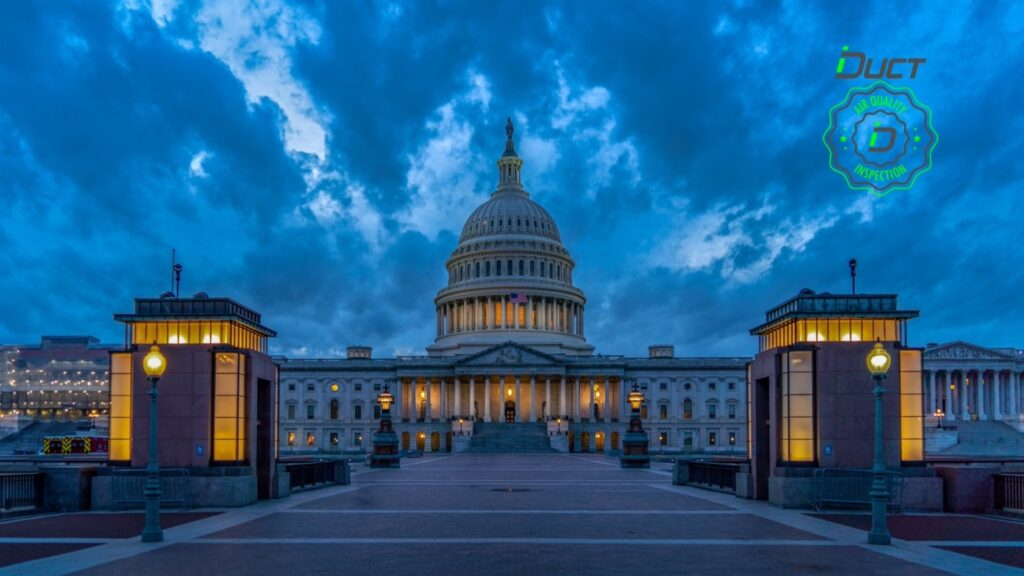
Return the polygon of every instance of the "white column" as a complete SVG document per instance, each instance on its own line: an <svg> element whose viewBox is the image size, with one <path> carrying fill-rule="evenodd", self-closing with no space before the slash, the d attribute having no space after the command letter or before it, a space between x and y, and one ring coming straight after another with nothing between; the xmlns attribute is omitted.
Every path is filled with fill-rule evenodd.
<svg viewBox="0 0 1024 576"><path fill-rule="evenodd" d="M426 394L426 419L428 422L433 419L432 406L432 386L433 378L425 378Z"/></svg>
<svg viewBox="0 0 1024 576"><path fill-rule="evenodd" d="M469 402L469 408L471 416L474 417L476 416L475 387L475 377L470 377Z"/></svg>
<svg viewBox="0 0 1024 576"><path fill-rule="evenodd" d="M546 375L545 380L546 389L545 398L545 405L544 414L542 414L542 418L546 420L550 417L551 413L551 386L550 377Z"/></svg>
<svg viewBox="0 0 1024 576"><path fill-rule="evenodd" d="M501 296L502 320L502 327L507 329L509 325L508 318L508 307L505 296Z"/></svg>
<svg viewBox="0 0 1024 576"><path fill-rule="evenodd" d="M977 369L976 389L977 407L976 411L978 415L979 420L983 420L987 419L987 414L985 398L984 369Z"/></svg>
<svg viewBox="0 0 1024 576"><path fill-rule="evenodd" d="M952 390L950 386L952 381L950 371L944 371L945 377L943 380L943 385L945 389L945 395L946 399L945 408L946 412L945 416L945 420L950 421L954 419L955 408L953 404Z"/></svg>
<svg viewBox="0 0 1024 576"><path fill-rule="evenodd" d="M439 392L440 412L439 416L442 421L448 418L449 412L449 404L447 378L441 378L439 381Z"/></svg>
<svg viewBox="0 0 1024 576"><path fill-rule="evenodd" d="M566 384L564 376L560 376L560 400L558 416L560 417L564 417L567 415L566 410Z"/></svg>
<svg viewBox="0 0 1024 576"><path fill-rule="evenodd" d="M454 415L461 418L463 416L461 402L461 382L459 377L456 377L454 383Z"/></svg>
<svg viewBox="0 0 1024 576"><path fill-rule="evenodd" d="M970 415L968 411L968 388L966 384L966 372L963 370L957 370L959 377L957 380L958 391L960 399L961 411L960 410L961 419L966 420L970 420Z"/></svg>
<svg viewBox="0 0 1024 576"><path fill-rule="evenodd" d="M522 408L521 401L521 380L519 376L515 376L515 402L516 414L515 421L520 423L521 419Z"/></svg>
<svg viewBox="0 0 1024 576"><path fill-rule="evenodd" d="M572 401L574 416L578 421L582 414L580 408L581 408L580 403L580 378L574 378L574 389Z"/></svg>
<svg viewBox="0 0 1024 576"><path fill-rule="evenodd" d="M490 400L491 376L485 376L483 382L484 404L484 417L483 415L484 422L491 422Z"/></svg>
<svg viewBox="0 0 1024 576"><path fill-rule="evenodd" d="M533 375L531 375L530 380L530 422L536 422L536 377Z"/></svg>
<svg viewBox="0 0 1024 576"><path fill-rule="evenodd" d="M927 371L929 399L927 406L928 406L928 414L934 414L938 407L938 399L936 395L936 388L934 371L930 370Z"/></svg>
<svg viewBox="0 0 1024 576"><path fill-rule="evenodd" d="M998 420L1002 419L1001 396L1001 390L1000 392L1001 382L1000 372L997 368L993 370L992 385L992 400L993 406L992 415L993 419Z"/></svg>
<svg viewBox="0 0 1024 576"><path fill-rule="evenodd" d="M590 386L589 387L588 410L588 415L596 421L596 415L594 412L594 405L597 403L596 398L597 383L597 379L592 377L589 381Z"/></svg>
<svg viewBox="0 0 1024 576"><path fill-rule="evenodd" d="M1013 371L1009 375L1009 391L1010 415L1015 416L1019 415L1018 400L1018 389L1020 382L1019 372Z"/></svg>

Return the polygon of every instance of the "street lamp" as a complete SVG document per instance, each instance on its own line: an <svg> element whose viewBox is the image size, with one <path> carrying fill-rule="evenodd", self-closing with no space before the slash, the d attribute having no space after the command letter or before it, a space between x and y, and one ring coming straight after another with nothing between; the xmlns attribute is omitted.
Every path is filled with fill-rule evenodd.
<svg viewBox="0 0 1024 576"><path fill-rule="evenodd" d="M460 424L459 432L460 436L463 435L463 418L459 418L459 426Z"/></svg>
<svg viewBox="0 0 1024 576"><path fill-rule="evenodd" d="M158 383L165 371L167 362L155 343L143 359L143 368L151 384L150 394L151 398L151 405L149 419L150 430L149 435L149 457L147 467L147 477L144 489L145 505L145 523L141 538L141 542L161 542L163 538L159 515L160 498L161 494L159 475L158 456L158 422L157 418L158 392Z"/></svg>
<svg viewBox="0 0 1024 576"><path fill-rule="evenodd" d="M875 380L875 386L873 390L875 402L875 419L874 424L875 432L873 478L870 494L872 506L872 522L868 537L868 544L886 545L891 544L891 536L887 527L887 519L886 515L889 496L887 485L883 448L883 395L885 391L882 383L891 364L891 357L880 342L876 342L866 358L867 367Z"/></svg>
<svg viewBox="0 0 1024 576"><path fill-rule="evenodd" d="M627 400L631 407L629 427L623 438L623 452L620 458L620 465L624 468L646 468L650 467L649 442L647 434L642 427L640 408L645 399L636 382L634 381L631 392L627 395Z"/></svg>
<svg viewBox="0 0 1024 576"><path fill-rule="evenodd" d="M400 468L400 458L398 452L398 439L393 427L390 409L394 401L394 397L390 392L389 386L386 382L382 393L377 396L377 401L381 407L381 416L379 428L373 439L373 452L370 459L370 468Z"/></svg>

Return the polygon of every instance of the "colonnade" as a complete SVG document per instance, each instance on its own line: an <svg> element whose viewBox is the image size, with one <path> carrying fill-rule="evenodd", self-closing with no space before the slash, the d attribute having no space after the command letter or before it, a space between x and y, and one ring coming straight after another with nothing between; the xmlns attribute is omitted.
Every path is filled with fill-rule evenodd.
<svg viewBox="0 0 1024 576"><path fill-rule="evenodd" d="M429 376L400 378L399 391L396 395L396 411L402 421L442 422L457 419L476 420L484 422L531 422L551 420L556 418L602 422L623 418L626 392L619 377L615 376L511 375L490 374L477 376Z"/></svg>
<svg viewBox="0 0 1024 576"><path fill-rule="evenodd" d="M997 420L1020 417L1022 411L1022 372L1015 370L988 367L933 369L924 371L925 414L941 416L946 420L972 420L975 416L980 420Z"/></svg>
<svg viewBox="0 0 1024 576"><path fill-rule="evenodd" d="M525 303L513 301L511 294L497 296L487 296L457 299L441 303L436 310L437 337L464 332L494 329L528 329L562 332L584 337L584 322L583 305L575 301L563 298L530 296Z"/></svg>

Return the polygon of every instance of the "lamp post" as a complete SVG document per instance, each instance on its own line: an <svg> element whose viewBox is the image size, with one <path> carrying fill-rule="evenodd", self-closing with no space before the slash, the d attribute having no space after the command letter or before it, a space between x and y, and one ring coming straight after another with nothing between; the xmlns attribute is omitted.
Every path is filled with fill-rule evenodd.
<svg viewBox="0 0 1024 576"><path fill-rule="evenodd" d="M163 538L159 515L160 498L161 494L159 475L158 456L158 383L166 368L166 359L159 350L155 343L143 359L143 368L151 384L150 394L151 402L149 421L150 428L147 473L147 477L144 489L145 505L145 523L141 538L141 542L161 542Z"/></svg>
<svg viewBox="0 0 1024 576"><path fill-rule="evenodd" d="M639 391L638 386L634 381L631 391L626 398L631 407L629 426L623 440L623 453L619 460L622 468L649 468L650 460L647 434L642 427L640 408L645 399L643 393Z"/></svg>
<svg viewBox="0 0 1024 576"><path fill-rule="evenodd" d="M887 527L887 505L889 497L884 460L883 425L883 396L885 389L882 384L891 363L891 357L880 342L876 342L866 359L867 366L875 381L873 392L875 401L875 417L874 426L875 432L873 478L870 493L872 508L872 522L868 537L868 544L885 545L891 544L891 536Z"/></svg>
<svg viewBox="0 0 1024 576"><path fill-rule="evenodd" d="M462 436L463 434L463 418L459 418L459 435Z"/></svg>
<svg viewBox="0 0 1024 576"><path fill-rule="evenodd" d="M373 439L373 452L370 459L370 468L400 468L400 458L398 454L398 439L393 427L390 410L395 397L390 393L389 386L386 382L382 393L378 395L377 400L381 407L381 416L379 428Z"/></svg>

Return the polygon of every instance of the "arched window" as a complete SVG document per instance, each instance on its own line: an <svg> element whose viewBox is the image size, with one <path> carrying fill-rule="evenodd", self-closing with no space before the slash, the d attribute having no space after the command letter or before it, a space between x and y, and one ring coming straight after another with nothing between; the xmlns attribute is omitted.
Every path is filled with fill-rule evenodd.
<svg viewBox="0 0 1024 576"><path fill-rule="evenodd" d="M489 277L491 274L491 265L490 261L486 261L485 264L485 276Z"/></svg>
<svg viewBox="0 0 1024 576"><path fill-rule="evenodd" d="M530 274L531 276L535 276L535 261L531 260L530 263Z"/></svg>
<svg viewBox="0 0 1024 576"><path fill-rule="evenodd" d="M522 225L521 220L521 218L517 217L517 226L521 226Z"/></svg>
<svg viewBox="0 0 1024 576"><path fill-rule="evenodd" d="M460 281L460 283L463 279L463 272L464 268L460 265L458 271L458 281Z"/></svg>
<svg viewBox="0 0 1024 576"><path fill-rule="evenodd" d="M475 266L475 273L474 277L477 278L480 276L480 263L476 261Z"/></svg>
<svg viewBox="0 0 1024 576"><path fill-rule="evenodd" d="M519 264L519 275L521 276L525 275L524 268L524 261L520 259Z"/></svg>
<svg viewBox="0 0 1024 576"><path fill-rule="evenodd" d="M336 399L331 399L329 411L331 420L337 420L339 415L339 401Z"/></svg>
<svg viewBox="0 0 1024 576"><path fill-rule="evenodd" d="M554 279L554 267L553 263L549 262L548 265L548 277L552 279Z"/></svg>
<svg viewBox="0 0 1024 576"><path fill-rule="evenodd" d="M495 275L497 276L501 276L502 274L502 261L498 260L497 262L496 260L496 271Z"/></svg>
<svg viewBox="0 0 1024 576"><path fill-rule="evenodd" d="M685 399L683 403L683 418L688 420L693 418L693 403L691 399Z"/></svg>
<svg viewBox="0 0 1024 576"><path fill-rule="evenodd" d="M557 278L560 282L562 279L562 266L560 263L557 268Z"/></svg>
<svg viewBox="0 0 1024 576"><path fill-rule="evenodd" d="M513 261L508 259L507 264L507 274L511 276L514 272L513 271Z"/></svg>

